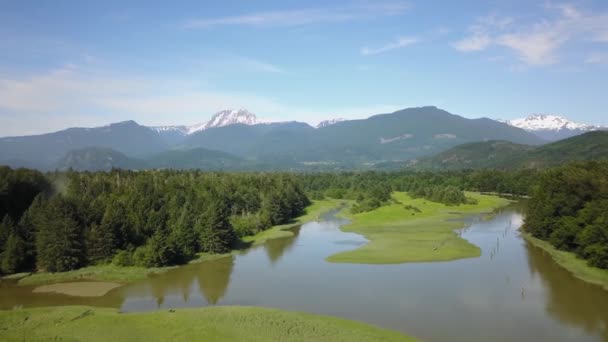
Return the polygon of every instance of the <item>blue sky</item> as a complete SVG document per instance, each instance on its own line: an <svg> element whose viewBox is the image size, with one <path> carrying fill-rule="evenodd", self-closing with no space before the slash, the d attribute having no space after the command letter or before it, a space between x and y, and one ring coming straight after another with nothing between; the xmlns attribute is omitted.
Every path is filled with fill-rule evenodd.
<svg viewBox="0 0 608 342"><path fill-rule="evenodd" d="M608 3L604 1L423 1L419 0L291 1L140 1L0 1L0 136L41 133L73 126L94 126L130 119L146 125L192 124L206 121L216 110L244 107L267 120L298 120L313 123L332 117L359 118L413 106L434 105L465 117L517 118L533 113L553 113L587 123L608 124Z"/></svg>

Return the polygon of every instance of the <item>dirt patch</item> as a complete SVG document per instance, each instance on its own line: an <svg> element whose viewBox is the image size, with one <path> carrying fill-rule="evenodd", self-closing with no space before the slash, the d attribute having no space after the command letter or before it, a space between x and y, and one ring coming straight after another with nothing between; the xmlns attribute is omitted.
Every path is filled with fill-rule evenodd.
<svg viewBox="0 0 608 342"><path fill-rule="evenodd" d="M99 297L105 295L110 291L121 286L119 283L105 282L73 282L71 283L63 283L39 286L32 291L35 293L56 293L79 297Z"/></svg>

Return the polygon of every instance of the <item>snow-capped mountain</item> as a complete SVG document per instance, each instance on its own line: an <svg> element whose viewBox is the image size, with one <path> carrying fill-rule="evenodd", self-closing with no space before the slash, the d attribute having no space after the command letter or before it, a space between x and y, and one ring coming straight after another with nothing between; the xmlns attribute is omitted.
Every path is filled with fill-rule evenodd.
<svg viewBox="0 0 608 342"><path fill-rule="evenodd" d="M237 124L254 125L260 123L257 118L256 115L243 108L237 110L229 109L218 112L212 117L210 121L200 125L196 125L189 127L189 134L202 130L211 128L222 127L230 125Z"/></svg>
<svg viewBox="0 0 608 342"><path fill-rule="evenodd" d="M579 123L569 120L561 116L548 114L532 114L525 118L522 118L510 120L499 120L512 126L520 128L535 134L543 139L552 141L566 138L584 133L590 131L604 129L603 127Z"/></svg>
<svg viewBox="0 0 608 342"><path fill-rule="evenodd" d="M220 127L236 124L254 125L262 122L252 113L245 109L242 108L238 110L230 109L220 111L214 114L210 120L206 122L189 126L182 125L176 126L164 126L148 127L151 129L162 134L178 134L187 135L211 128Z"/></svg>
<svg viewBox="0 0 608 342"><path fill-rule="evenodd" d="M321 128L325 127L341 122L346 121L346 119L342 118L335 118L331 119L322 121L316 125L316 128Z"/></svg>

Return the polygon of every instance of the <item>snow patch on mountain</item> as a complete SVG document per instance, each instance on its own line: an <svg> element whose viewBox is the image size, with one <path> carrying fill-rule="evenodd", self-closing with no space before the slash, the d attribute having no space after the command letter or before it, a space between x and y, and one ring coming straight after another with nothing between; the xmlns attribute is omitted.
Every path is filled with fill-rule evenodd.
<svg viewBox="0 0 608 342"><path fill-rule="evenodd" d="M148 127L151 129L159 133L172 134L188 135L211 128L222 127L237 124L254 125L265 122L258 119L255 114L252 113L245 109L242 108L237 110L231 109L223 110L215 113L209 121L189 126L180 125L178 126L164 126Z"/></svg>
<svg viewBox="0 0 608 342"><path fill-rule="evenodd" d="M548 130L554 131L567 130L573 130L588 131L600 129L600 127L571 121L561 116L546 114L532 114L525 118L502 121L512 126L524 129L529 131Z"/></svg>
<svg viewBox="0 0 608 342"><path fill-rule="evenodd" d="M341 122L346 121L346 119L342 118L334 118L332 119L326 120L319 122L316 126L316 128L321 128L325 127Z"/></svg>
<svg viewBox="0 0 608 342"><path fill-rule="evenodd" d="M243 108L239 109L240 110L229 109L218 112L214 114L210 121L203 124L191 126L188 133L191 134L199 131L204 130L211 128L222 127L231 125L236 124L255 125L260 123L257 118L256 115Z"/></svg>

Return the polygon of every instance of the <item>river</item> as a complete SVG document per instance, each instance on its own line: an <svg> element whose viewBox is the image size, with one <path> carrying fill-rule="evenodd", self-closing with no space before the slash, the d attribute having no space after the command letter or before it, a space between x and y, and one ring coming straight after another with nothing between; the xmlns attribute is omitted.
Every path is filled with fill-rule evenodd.
<svg viewBox="0 0 608 342"><path fill-rule="evenodd" d="M401 331L428 341L608 341L608 291L576 279L552 261L549 255L524 241L518 230L522 222L522 215L517 204L499 211L490 218L473 217L468 219L469 226L457 232L482 249L482 257L445 262L386 265L335 264L324 261L329 255L358 247L366 242L361 235L341 232L339 227L347 222L329 213L319 222L312 222L293 229L294 237L272 240L234 256L180 267L150 279L118 288L99 298L83 298L54 294L33 294L32 288L2 287L0 297L0 308L77 304L115 307L127 312L214 305L238 305L271 307L350 318Z"/></svg>

